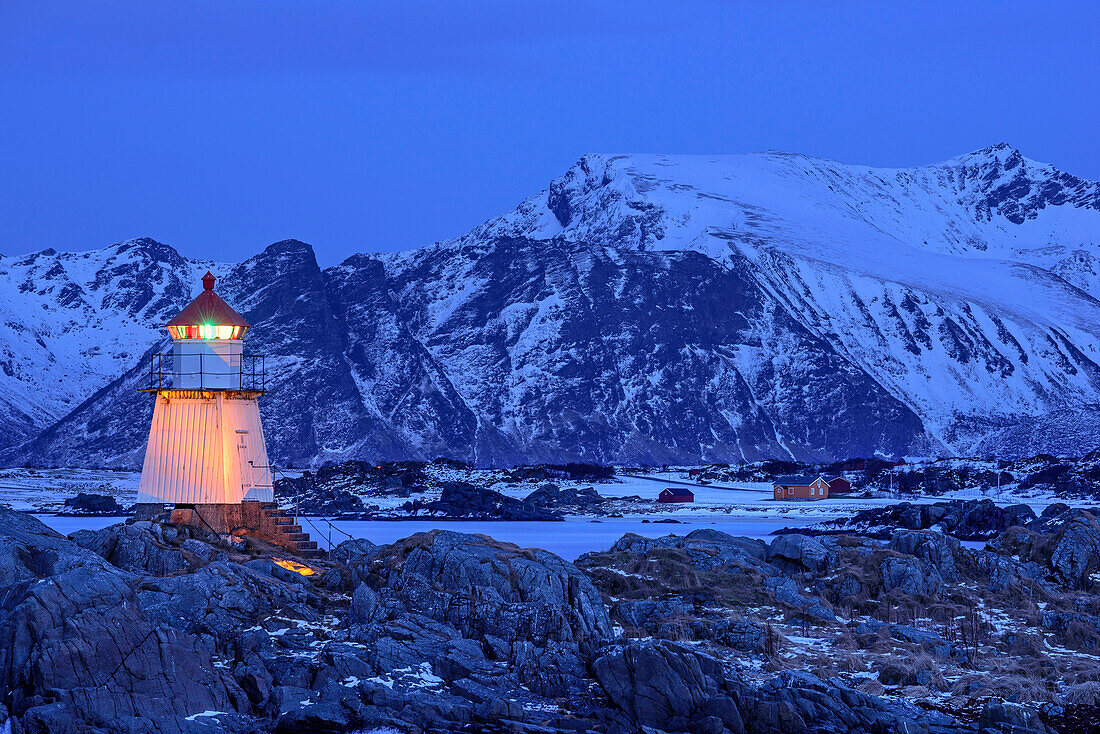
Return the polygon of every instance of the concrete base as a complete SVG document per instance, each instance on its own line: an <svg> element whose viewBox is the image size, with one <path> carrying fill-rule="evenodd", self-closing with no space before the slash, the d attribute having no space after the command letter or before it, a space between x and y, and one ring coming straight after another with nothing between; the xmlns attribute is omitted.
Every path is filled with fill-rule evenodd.
<svg viewBox="0 0 1100 734"><path fill-rule="evenodd" d="M247 526L246 512L250 519L259 519L259 502L243 502L232 504L212 504L178 505L171 511L170 522L177 525L187 525L220 535L231 534L234 529ZM259 531L258 521L253 527ZM253 505L247 511L244 505Z"/></svg>
<svg viewBox="0 0 1100 734"><path fill-rule="evenodd" d="M261 538L299 554L312 556L318 554L317 544L288 516L273 503L256 501L245 501L237 504L210 504L178 505L171 511L169 522L175 525L184 525L219 535L249 536Z"/></svg>

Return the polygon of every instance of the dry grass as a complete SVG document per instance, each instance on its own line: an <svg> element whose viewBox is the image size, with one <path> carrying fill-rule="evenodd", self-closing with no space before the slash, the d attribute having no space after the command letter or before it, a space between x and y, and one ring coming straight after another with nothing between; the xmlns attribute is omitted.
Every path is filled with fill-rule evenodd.
<svg viewBox="0 0 1100 734"><path fill-rule="evenodd" d="M1063 703L1070 705L1100 707L1100 681L1090 681L1069 686L1063 696Z"/></svg>

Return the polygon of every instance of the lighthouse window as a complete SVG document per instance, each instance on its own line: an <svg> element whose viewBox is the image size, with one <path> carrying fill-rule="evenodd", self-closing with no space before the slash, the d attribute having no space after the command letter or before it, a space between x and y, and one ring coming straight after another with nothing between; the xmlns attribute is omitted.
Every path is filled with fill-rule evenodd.
<svg viewBox="0 0 1100 734"><path fill-rule="evenodd" d="M171 326L167 327L172 338L177 339L217 339L222 340L239 339L246 328L241 326L207 324L203 325Z"/></svg>

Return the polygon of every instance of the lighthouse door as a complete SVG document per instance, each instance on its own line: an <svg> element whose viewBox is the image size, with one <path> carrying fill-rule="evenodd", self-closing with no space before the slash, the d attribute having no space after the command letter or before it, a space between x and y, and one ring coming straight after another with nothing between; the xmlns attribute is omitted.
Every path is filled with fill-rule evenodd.
<svg viewBox="0 0 1100 734"><path fill-rule="evenodd" d="M252 458L252 453L249 446L249 431L238 428L237 432L238 443L237 447L241 477L241 493L242 497L247 497L249 492L253 487L255 483L255 468L251 462Z"/></svg>

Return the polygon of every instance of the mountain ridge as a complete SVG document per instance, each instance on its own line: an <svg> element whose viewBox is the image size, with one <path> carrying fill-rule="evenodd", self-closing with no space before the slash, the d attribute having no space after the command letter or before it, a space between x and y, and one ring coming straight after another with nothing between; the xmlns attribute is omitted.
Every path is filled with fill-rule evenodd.
<svg viewBox="0 0 1100 734"><path fill-rule="evenodd" d="M430 458L440 454L480 463L555 460L661 462L783 457L826 459L876 452L1017 453L1034 435L1053 442L1058 429L1100 404L1100 264L1095 232L1100 231L1100 185L1027 158L1002 143L937 164L907 169L877 169L782 152L723 156L585 156L540 192L458 238L401 253L357 254L322 270L308 244L286 239L238 266L192 261L154 240L133 240L96 251L0 257L0 290L14 288L68 328L60 334L30 308L15 308L0 358L20 367L0 373L0 459L20 463L76 462L82 445L103 441L49 426L103 425L111 406L136 406L111 389L94 401L75 400L108 386L161 337L156 323L188 300L200 269L220 268L219 288L255 325L247 348L282 355L274 364L285 373L264 409L274 456L301 464L348 458ZM56 363L74 353L90 363L73 390L53 389L26 410L15 397L31 383L39 363L48 378L59 372ZM105 360L73 313L119 319ZM131 428L118 438L126 451L95 450L89 461L130 462L146 438ZM1081 453L1096 447L1086 435L1078 437Z"/></svg>

